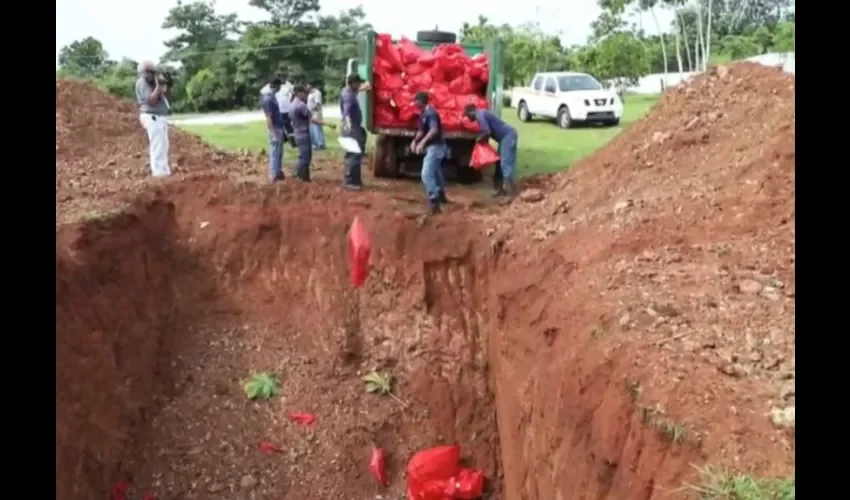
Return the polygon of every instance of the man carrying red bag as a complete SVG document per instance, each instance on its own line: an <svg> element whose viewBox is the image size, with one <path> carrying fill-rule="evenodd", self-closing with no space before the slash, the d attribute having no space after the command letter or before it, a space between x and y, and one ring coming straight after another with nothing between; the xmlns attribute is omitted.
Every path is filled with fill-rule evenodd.
<svg viewBox="0 0 850 500"><path fill-rule="evenodd" d="M477 109L473 103L465 106L464 113L468 119L479 124L481 132L477 140L481 142L487 142L491 136L499 145L500 167L494 169L493 181L494 185L493 197L514 196L515 192L515 170L518 140L518 133L516 129L505 122L489 110L485 109Z"/></svg>

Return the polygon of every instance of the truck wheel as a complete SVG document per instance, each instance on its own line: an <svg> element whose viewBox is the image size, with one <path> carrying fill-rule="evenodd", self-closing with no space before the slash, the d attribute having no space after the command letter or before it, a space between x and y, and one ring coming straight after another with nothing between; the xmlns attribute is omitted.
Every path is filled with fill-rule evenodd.
<svg viewBox="0 0 850 500"><path fill-rule="evenodd" d="M371 167L374 177L379 178L394 178L399 176L398 167L393 140L393 138L387 136L379 135L376 140L376 146L371 159Z"/></svg>
<svg viewBox="0 0 850 500"><path fill-rule="evenodd" d="M558 111L557 116L557 123L560 128L565 129L571 128L573 122L569 110L567 106L561 106Z"/></svg>
<svg viewBox="0 0 850 500"><path fill-rule="evenodd" d="M461 184L476 184L481 182L483 175L481 171L470 167L459 166L457 170L457 182Z"/></svg>
<svg viewBox="0 0 850 500"><path fill-rule="evenodd" d="M525 101L520 101L517 107L517 115L520 121L527 122L531 121L532 117L528 109Z"/></svg>
<svg viewBox="0 0 850 500"><path fill-rule="evenodd" d="M445 32L433 30L434 31L419 31L416 35L416 41L421 42L428 42L437 44L444 43L454 43L458 40L456 34L452 32Z"/></svg>

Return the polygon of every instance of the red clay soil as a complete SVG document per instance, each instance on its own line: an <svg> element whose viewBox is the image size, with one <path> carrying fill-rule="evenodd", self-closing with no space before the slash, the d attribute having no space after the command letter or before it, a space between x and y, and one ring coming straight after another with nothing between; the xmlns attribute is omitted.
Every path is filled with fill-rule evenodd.
<svg viewBox="0 0 850 500"><path fill-rule="evenodd" d="M422 219L411 209L420 203L406 183L361 193L342 192L334 183L277 187L235 185L223 176L162 182L127 214L57 228L57 499L103 498L111 483L126 479L163 499L402 499L404 464L414 450L443 443L459 442L470 465L484 469L491 481L486 499L633 499L688 498L682 484L699 481L694 466L710 465L771 475L790 475L794 469L794 432L771 422L770 409L794 406L794 78L753 64L724 67L668 94L650 115L568 173L530 182L522 200L494 208L460 192L461 202L436 219ZM345 233L354 213L363 217L373 237L373 270L365 287L357 292L348 286ZM274 371L282 377L281 396L268 402L248 403L239 385L251 371ZM384 368L397 377L396 393L409 405L365 393L359 375ZM367 474L368 453L373 443L389 451L390 488L383 491ZM87 192L124 196L124 188L98 172L93 183L110 185ZM288 421L289 412L314 412L319 420L307 429ZM260 440L274 441L284 452L267 457L256 449ZM85 154L77 164L92 165L104 146Z"/></svg>

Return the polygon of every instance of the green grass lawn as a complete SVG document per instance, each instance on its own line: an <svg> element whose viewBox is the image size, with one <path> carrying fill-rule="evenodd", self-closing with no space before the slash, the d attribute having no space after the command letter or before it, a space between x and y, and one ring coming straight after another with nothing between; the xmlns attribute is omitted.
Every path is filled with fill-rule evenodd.
<svg viewBox="0 0 850 500"><path fill-rule="evenodd" d="M594 126L565 130L559 129L553 122L535 121L523 123L518 120L514 109L505 109L503 114L507 122L517 128L519 135L518 169L520 175L529 175L564 170L582 158L592 153L608 142L626 126L644 116L657 101L659 96L631 95L627 97L621 126L608 128ZM181 125L184 130L198 135L211 144L220 148L234 150L241 149L256 151L268 148L266 129L263 122L223 125ZM337 141L337 132L326 127L326 142L329 148L327 152L317 152L316 157L331 155L337 156L341 154ZM369 145L373 145L374 137L370 136Z"/></svg>

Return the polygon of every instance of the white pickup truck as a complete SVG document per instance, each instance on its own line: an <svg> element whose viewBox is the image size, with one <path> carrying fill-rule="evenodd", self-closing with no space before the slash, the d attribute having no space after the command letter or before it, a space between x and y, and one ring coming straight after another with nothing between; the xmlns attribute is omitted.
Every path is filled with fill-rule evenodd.
<svg viewBox="0 0 850 500"><path fill-rule="evenodd" d="M605 89L598 81L588 74L571 72L547 72L536 74L529 87L514 88L511 92L511 101L516 104L518 116L521 121L528 122L536 116L555 120L559 127L566 129L578 123L599 123L610 126L619 125L623 111L623 103L615 91Z"/></svg>

